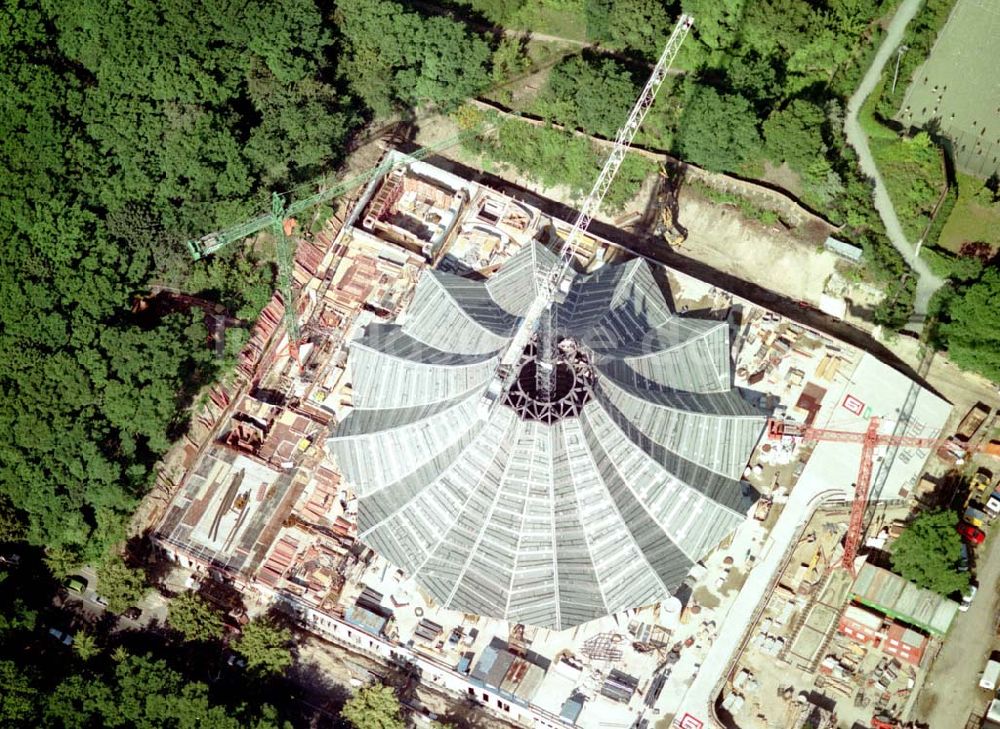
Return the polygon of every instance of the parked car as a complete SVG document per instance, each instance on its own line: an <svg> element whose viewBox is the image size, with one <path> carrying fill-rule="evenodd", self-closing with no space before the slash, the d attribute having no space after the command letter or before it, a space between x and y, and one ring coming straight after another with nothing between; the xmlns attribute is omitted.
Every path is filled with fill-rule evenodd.
<svg viewBox="0 0 1000 729"><path fill-rule="evenodd" d="M68 631L63 631L51 626L47 632L58 641L63 644L68 646L72 644L74 640L73 635Z"/></svg>
<svg viewBox="0 0 1000 729"><path fill-rule="evenodd" d="M968 507L963 514L963 521L976 527L982 527L988 520L987 515L981 510L972 506Z"/></svg>
<svg viewBox="0 0 1000 729"><path fill-rule="evenodd" d="M964 595L958 609L963 612L968 611L972 604L977 593L977 585L972 582Z"/></svg>
<svg viewBox="0 0 1000 729"><path fill-rule="evenodd" d="M88 583L86 579L78 575L71 575L65 581L64 585L68 591L82 594L87 589Z"/></svg>
<svg viewBox="0 0 1000 729"><path fill-rule="evenodd" d="M991 520L1000 515L1000 490L995 490L988 499L985 505L985 510Z"/></svg>
<svg viewBox="0 0 1000 729"><path fill-rule="evenodd" d="M141 609L137 607L133 606L125 610L122 614L123 617L129 620L133 621L137 621L141 617L142 613Z"/></svg>
<svg viewBox="0 0 1000 729"><path fill-rule="evenodd" d="M978 545L982 543L985 539L985 533L980 529L968 523L963 522L957 525L956 527L960 535L971 544Z"/></svg>
<svg viewBox="0 0 1000 729"><path fill-rule="evenodd" d="M968 545L964 540L961 545L961 549L958 568L959 572L968 572L970 568L969 556L970 556Z"/></svg>

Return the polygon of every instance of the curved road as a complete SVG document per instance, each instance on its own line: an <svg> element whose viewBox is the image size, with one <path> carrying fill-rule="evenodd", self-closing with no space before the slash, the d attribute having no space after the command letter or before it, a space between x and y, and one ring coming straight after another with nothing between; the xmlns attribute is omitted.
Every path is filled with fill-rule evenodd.
<svg viewBox="0 0 1000 729"><path fill-rule="evenodd" d="M903 231L882 178L872 156L867 137L860 125L858 117L861 106L877 85L885 65L898 46L908 23L915 15L922 4L922 0L903 0L892 19L874 60L857 89L848 102L845 123L845 131L848 141L857 150L862 171L875 182L874 203L884 223L889 239L918 277L915 302L916 323L922 325L928 309L928 303L934 292L943 285L944 280L932 274L924 260L918 257Z"/></svg>

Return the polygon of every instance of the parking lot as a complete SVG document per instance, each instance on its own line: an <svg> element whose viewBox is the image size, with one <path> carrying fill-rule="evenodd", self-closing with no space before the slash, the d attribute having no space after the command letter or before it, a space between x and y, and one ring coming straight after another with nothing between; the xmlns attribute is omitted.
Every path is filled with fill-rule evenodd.
<svg viewBox="0 0 1000 729"><path fill-rule="evenodd" d="M99 596L97 578L93 568L84 567L73 572L86 581L86 586L82 591L64 590L62 596L57 599L57 604L78 610L84 622L95 623L107 614L107 609ZM154 590L150 590L136 606L141 612L134 618L132 611L119 616L115 630L136 629L145 627L155 623L161 624L165 622L167 614L167 600Z"/></svg>

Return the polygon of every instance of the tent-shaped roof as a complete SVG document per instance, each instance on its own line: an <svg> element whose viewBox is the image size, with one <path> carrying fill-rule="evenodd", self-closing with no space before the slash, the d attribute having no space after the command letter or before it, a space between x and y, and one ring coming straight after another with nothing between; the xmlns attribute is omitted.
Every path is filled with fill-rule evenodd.
<svg viewBox="0 0 1000 729"><path fill-rule="evenodd" d="M566 299L554 307L553 324L559 346L555 396L541 403L533 386L533 344L525 351L520 376L508 395L484 417L481 402L505 347L535 294L538 277L556 261L552 253L535 243L515 255L486 283L436 271L425 272L407 313L397 323L370 325L350 349L355 410L337 426L327 446L359 496L359 530L363 540L400 567L445 607L556 629L566 628L627 608L659 602L674 591L692 567L744 519L757 494L739 478L767 418L731 388L728 324L673 315L647 264L639 260L576 277Z"/></svg>

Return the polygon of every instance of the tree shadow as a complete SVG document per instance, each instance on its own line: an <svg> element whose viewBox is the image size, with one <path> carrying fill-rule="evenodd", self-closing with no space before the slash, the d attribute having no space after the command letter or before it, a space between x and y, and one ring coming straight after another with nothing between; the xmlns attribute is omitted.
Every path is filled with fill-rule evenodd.
<svg viewBox="0 0 1000 729"><path fill-rule="evenodd" d="M165 596L170 597L175 594L166 588L166 579L174 568L174 563L164 559L158 554L152 541L152 528L146 528L142 533L133 536L126 540L124 558L126 565L132 568L142 570L147 584Z"/></svg>
<svg viewBox="0 0 1000 729"><path fill-rule="evenodd" d="M466 696L465 698L452 704L439 721L444 724L449 724L458 729L487 729L493 722L473 696Z"/></svg>
<svg viewBox="0 0 1000 729"><path fill-rule="evenodd" d="M312 727L330 727L336 729L346 729L349 725L339 716L344 705L353 695L346 686L335 681L318 664L296 662L288 672L274 685L277 691L283 686L299 695L298 710L299 717L304 725Z"/></svg>
<svg viewBox="0 0 1000 729"><path fill-rule="evenodd" d="M389 662L383 675L382 680L384 684L393 688L402 703L409 703L416 699L416 691L420 683L422 671L416 663L398 655Z"/></svg>

